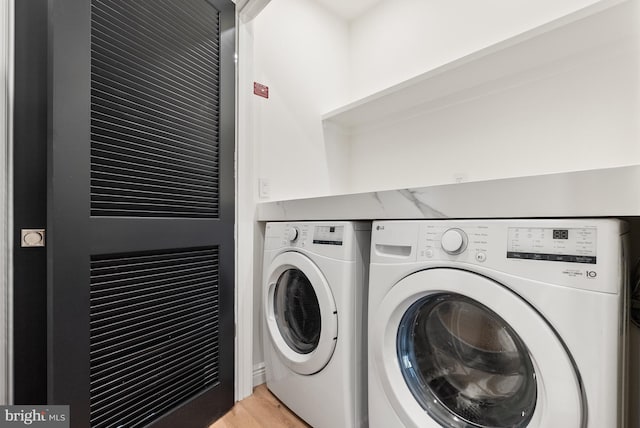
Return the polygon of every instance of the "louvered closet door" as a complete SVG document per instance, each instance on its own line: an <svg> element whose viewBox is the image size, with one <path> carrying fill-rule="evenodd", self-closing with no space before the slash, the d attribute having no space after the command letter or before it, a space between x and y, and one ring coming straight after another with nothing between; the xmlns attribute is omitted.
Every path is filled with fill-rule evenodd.
<svg viewBox="0 0 640 428"><path fill-rule="evenodd" d="M49 113L50 124L48 189L48 403L71 405L71 426L75 428L97 427L205 427L233 405L234 319L234 75L234 4L229 0L49 0Z"/></svg>

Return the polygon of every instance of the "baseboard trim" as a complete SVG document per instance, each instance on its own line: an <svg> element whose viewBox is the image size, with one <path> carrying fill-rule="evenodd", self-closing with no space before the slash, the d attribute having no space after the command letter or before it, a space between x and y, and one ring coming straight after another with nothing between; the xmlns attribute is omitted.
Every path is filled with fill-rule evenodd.
<svg viewBox="0 0 640 428"><path fill-rule="evenodd" d="M262 384L266 382L266 374L265 365L262 361L262 363L254 364L253 367L253 386L255 387Z"/></svg>

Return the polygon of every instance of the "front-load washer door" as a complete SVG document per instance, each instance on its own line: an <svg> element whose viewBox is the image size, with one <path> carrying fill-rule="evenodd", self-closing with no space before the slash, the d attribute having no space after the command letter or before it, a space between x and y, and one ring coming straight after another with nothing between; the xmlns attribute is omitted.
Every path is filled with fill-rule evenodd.
<svg viewBox="0 0 640 428"><path fill-rule="evenodd" d="M399 281L384 298L371 324L370 339L372 343L373 360L387 397L398 415L407 426L420 427L485 428L581 427L586 419L581 385L571 357L554 331L536 310L501 284L480 275L457 269L437 268L417 272Z"/></svg>
<svg viewBox="0 0 640 428"><path fill-rule="evenodd" d="M330 287L321 271L308 257L296 252L285 252L275 258L268 269L265 298L264 298L267 329L273 346L286 366L297 373L307 375L316 373L324 368L331 358L335 349L338 331L337 310Z"/></svg>

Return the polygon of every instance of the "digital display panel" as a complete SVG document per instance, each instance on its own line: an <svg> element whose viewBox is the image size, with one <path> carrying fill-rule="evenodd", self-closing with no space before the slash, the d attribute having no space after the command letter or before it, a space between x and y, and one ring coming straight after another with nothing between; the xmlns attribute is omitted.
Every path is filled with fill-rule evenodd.
<svg viewBox="0 0 640 428"><path fill-rule="evenodd" d="M569 231L566 229L554 229L553 232L553 239L568 239L569 237Z"/></svg>
<svg viewBox="0 0 640 428"><path fill-rule="evenodd" d="M595 228L569 228L565 229L514 227L508 229L507 258L577 263L596 264L597 233Z"/></svg>

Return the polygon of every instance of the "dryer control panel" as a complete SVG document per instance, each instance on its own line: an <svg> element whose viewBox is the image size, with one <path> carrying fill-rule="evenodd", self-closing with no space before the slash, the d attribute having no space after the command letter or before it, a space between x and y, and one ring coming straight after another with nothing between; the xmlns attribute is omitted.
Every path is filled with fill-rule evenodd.
<svg viewBox="0 0 640 428"><path fill-rule="evenodd" d="M312 253L344 261L352 261L356 259L358 253L363 250L359 244L359 239L365 239L369 242L371 223L367 222L356 222L338 221L332 222L321 221L317 222L271 222L266 224L264 248L265 252L272 251L295 251ZM369 248L367 243L367 253Z"/></svg>
<svg viewBox="0 0 640 428"><path fill-rule="evenodd" d="M330 245L343 245L344 235L344 226L336 225L315 225L313 233L313 244Z"/></svg>

